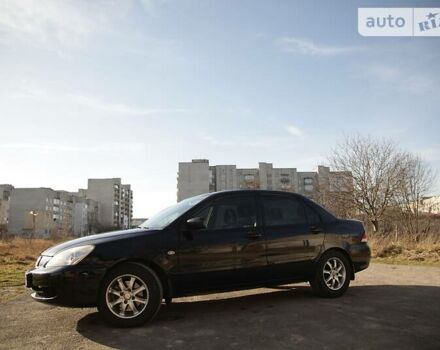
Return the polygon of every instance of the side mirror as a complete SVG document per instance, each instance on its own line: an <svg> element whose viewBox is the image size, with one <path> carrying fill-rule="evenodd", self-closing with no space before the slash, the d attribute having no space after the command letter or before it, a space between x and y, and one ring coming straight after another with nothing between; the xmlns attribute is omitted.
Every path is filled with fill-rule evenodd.
<svg viewBox="0 0 440 350"><path fill-rule="evenodd" d="M204 223L205 219L202 217L193 217L195 218L191 218L186 221L186 225L188 229L195 230L202 229L206 228Z"/></svg>

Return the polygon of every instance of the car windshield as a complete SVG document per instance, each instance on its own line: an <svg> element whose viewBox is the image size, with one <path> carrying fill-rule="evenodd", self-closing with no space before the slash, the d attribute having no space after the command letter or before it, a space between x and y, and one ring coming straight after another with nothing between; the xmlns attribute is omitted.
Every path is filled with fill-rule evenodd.
<svg viewBox="0 0 440 350"><path fill-rule="evenodd" d="M162 229L168 225L184 213L186 212L199 203L211 194L207 193L182 200L182 201L161 211L154 215L139 226L139 227L143 228L154 229Z"/></svg>

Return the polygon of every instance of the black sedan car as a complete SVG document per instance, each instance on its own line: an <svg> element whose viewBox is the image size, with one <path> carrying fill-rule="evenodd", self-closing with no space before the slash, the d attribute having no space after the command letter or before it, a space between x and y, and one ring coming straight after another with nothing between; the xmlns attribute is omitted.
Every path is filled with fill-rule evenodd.
<svg viewBox="0 0 440 350"><path fill-rule="evenodd" d="M33 289L32 297L36 300L63 306L97 306L104 320L116 326L135 326L150 320L156 315L163 300L168 303L174 297L308 281L316 294L325 297L338 297L344 293L357 272L369 267L370 253L364 228L360 221L338 219L314 202L297 194L281 192L244 190L204 194L187 199L154 215L139 228L89 236L62 243L44 251L38 259L34 269L26 273L26 286Z"/></svg>

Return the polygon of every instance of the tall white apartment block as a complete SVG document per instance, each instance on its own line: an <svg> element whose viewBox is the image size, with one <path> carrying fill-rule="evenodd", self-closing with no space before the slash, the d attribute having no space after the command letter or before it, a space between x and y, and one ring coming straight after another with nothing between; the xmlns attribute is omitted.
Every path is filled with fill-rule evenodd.
<svg viewBox="0 0 440 350"><path fill-rule="evenodd" d="M177 199L179 201L189 197L204 193L226 190L243 189L252 189L275 190L299 193L311 198L316 198L318 194L321 196L326 192L337 191L341 191L341 186L336 186L342 182L348 184L347 179L352 175L344 172L336 172L330 171L329 167L319 165L317 171L298 172L296 168L274 168L272 163L260 162L258 168L239 168L235 165L216 165L210 166L208 159L196 159L189 162L180 162L178 166ZM350 191L350 187L345 190Z"/></svg>
<svg viewBox="0 0 440 350"><path fill-rule="evenodd" d="M120 178L110 178L106 179L89 179L86 194L87 197L100 203L99 223L105 228L115 228L126 229L131 227L133 204L132 206L133 194L130 185L122 184Z"/></svg>

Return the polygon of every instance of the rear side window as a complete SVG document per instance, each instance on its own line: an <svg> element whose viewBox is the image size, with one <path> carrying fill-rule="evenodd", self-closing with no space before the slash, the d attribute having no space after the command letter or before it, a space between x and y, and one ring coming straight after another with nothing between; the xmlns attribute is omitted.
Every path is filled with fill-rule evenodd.
<svg viewBox="0 0 440 350"><path fill-rule="evenodd" d="M309 206L305 204L304 206L309 225L316 225L321 223L321 219L318 213L314 209Z"/></svg>
<svg viewBox="0 0 440 350"><path fill-rule="evenodd" d="M268 226L295 225L307 224L307 218L305 212L304 205L298 200L294 198L270 196L262 197L263 210L264 214L265 225Z"/></svg>

